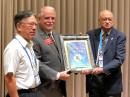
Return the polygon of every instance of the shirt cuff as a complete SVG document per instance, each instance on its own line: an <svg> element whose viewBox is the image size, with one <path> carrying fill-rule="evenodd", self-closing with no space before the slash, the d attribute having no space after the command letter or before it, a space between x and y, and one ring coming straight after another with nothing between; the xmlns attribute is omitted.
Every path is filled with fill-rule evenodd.
<svg viewBox="0 0 130 97"><path fill-rule="evenodd" d="M60 73L58 71L56 80L58 80L60 76Z"/></svg>

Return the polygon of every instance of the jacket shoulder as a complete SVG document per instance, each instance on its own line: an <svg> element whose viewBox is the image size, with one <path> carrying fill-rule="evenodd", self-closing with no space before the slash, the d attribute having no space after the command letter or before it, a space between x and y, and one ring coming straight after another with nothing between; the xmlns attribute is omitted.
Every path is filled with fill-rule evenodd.
<svg viewBox="0 0 130 97"><path fill-rule="evenodd" d="M112 30L113 34L114 32L117 36L118 37L119 36L125 38L126 38L126 37L125 33L122 32L114 28Z"/></svg>
<svg viewBox="0 0 130 97"><path fill-rule="evenodd" d="M91 37L92 36L98 36L101 31L101 28L96 28L98 29L94 29L87 32L85 33Z"/></svg>

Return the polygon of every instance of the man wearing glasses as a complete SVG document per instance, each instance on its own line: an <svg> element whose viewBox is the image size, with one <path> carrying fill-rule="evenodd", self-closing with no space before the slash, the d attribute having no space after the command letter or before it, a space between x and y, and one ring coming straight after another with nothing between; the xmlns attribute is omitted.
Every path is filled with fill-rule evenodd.
<svg viewBox="0 0 130 97"><path fill-rule="evenodd" d="M21 11L16 14L14 18L14 21L16 29L16 33L15 37L6 47L4 51L4 64L5 80L8 91L7 96L5 97L40 97L38 93L38 89L37 88L41 82L40 83L39 73L38 75L39 69L39 63L35 56L34 52L32 48L32 41L31 41L35 34L36 33L37 23L36 19L34 15L31 11Z"/></svg>

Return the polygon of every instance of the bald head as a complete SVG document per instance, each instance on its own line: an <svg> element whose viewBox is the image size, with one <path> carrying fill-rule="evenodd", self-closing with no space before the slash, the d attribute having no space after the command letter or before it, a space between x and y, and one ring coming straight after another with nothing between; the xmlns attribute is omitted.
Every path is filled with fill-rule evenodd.
<svg viewBox="0 0 130 97"><path fill-rule="evenodd" d="M104 10L100 12L99 15L99 23L101 27L105 32L109 32L113 26L114 24L114 18L112 12L108 10Z"/></svg>
<svg viewBox="0 0 130 97"><path fill-rule="evenodd" d="M50 12L52 13L52 11L55 15L56 13L55 8L51 6L45 6L41 8L40 12L40 16L43 16L45 13Z"/></svg>
<svg viewBox="0 0 130 97"><path fill-rule="evenodd" d="M45 6L41 8L39 16L39 21L38 22L41 29L45 32L52 32L53 29L55 25L56 15L56 13L55 8L54 8L50 6Z"/></svg>
<svg viewBox="0 0 130 97"><path fill-rule="evenodd" d="M107 14L111 16L112 19L113 17L113 15L111 11L108 10L104 10L100 12L99 15L99 19L103 17L105 16L103 15L107 15Z"/></svg>

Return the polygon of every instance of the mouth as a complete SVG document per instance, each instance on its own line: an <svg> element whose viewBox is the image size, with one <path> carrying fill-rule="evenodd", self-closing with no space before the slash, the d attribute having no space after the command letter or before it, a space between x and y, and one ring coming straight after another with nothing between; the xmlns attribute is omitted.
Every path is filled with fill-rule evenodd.
<svg viewBox="0 0 130 97"><path fill-rule="evenodd" d="M48 23L47 26L50 27L54 25L54 23Z"/></svg>
<svg viewBox="0 0 130 97"><path fill-rule="evenodd" d="M35 32L30 32L30 35L33 36L35 35Z"/></svg>
<svg viewBox="0 0 130 97"><path fill-rule="evenodd" d="M53 27L53 25L49 24L51 25L47 25L47 27Z"/></svg>

